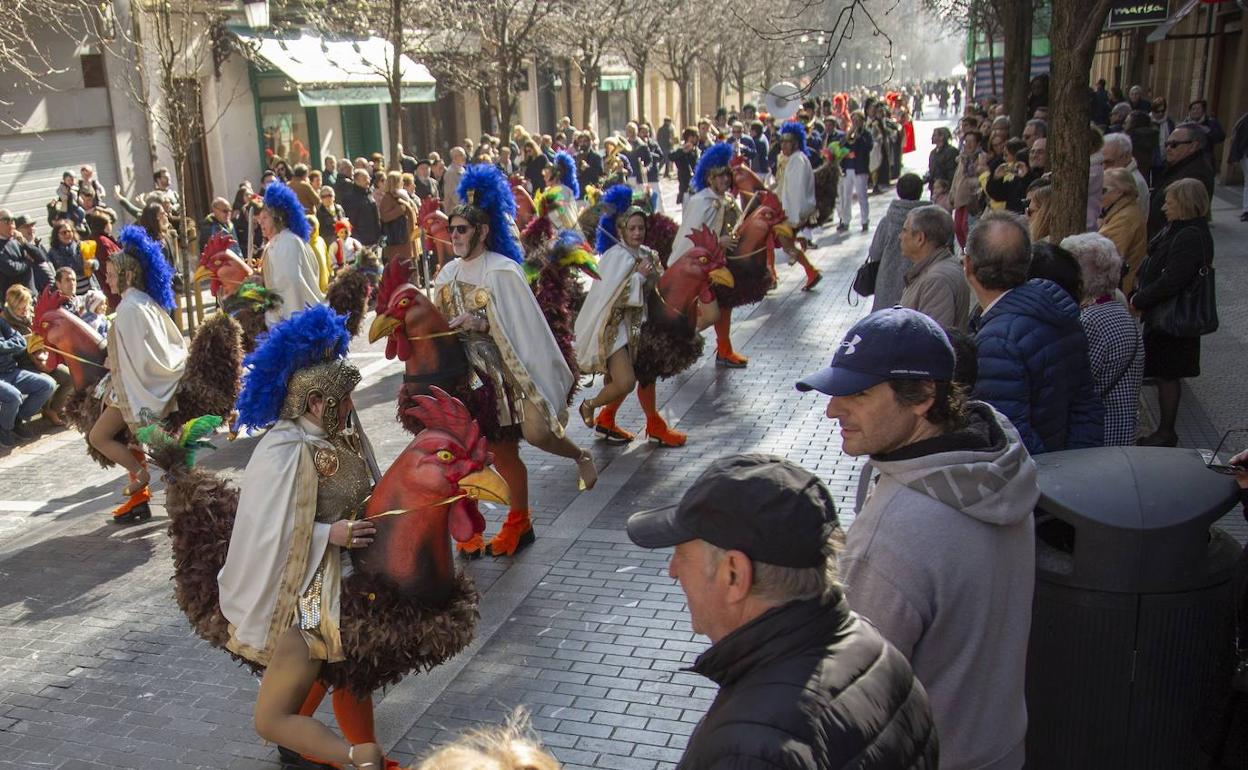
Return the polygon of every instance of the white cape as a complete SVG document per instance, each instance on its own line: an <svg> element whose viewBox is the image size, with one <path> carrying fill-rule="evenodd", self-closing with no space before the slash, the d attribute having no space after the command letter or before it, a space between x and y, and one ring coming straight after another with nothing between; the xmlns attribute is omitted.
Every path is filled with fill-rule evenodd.
<svg viewBox="0 0 1248 770"><path fill-rule="evenodd" d="M598 260L598 269L601 278L593 283L577 316L575 324L575 341L578 365L583 373L605 373L607 357L628 344L629 339L626 328L616 332L609 349L605 349L604 338L613 310L621 299L630 307L645 308L642 293L644 278L636 271L637 257L622 244L618 244L607 250ZM627 319L619 324L626 327Z"/></svg>
<svg viewBox="0 0 1248 770"><path fill-rule="evenodd" d="M688 236L703 226L709 227L715 235L717 239L726 233L723 232L725 217L725 199L723 195L717 194L710 186L685 198L680 226L674 241L671 254L668 260L669 267L694 245Z"/></svg>
<svg viewBox="0 0 1248 770"><path fill-rule="evenodd" d="M144 422L140 415L146 410L159 419L174 409L177 389L185 369L188 354L185 341L169 314L146 293L136 288L129 288L124 291L109 332L108 357L114 395L125 420L131 426Z"/></svg>
<svg viewBox="0 0 1248 770"><path fill-rule="evenodd" d="M277 308L266 313L267 326L271 327L310 306L323 303L326 296L320 291L320 261L309 245L289 230L283 230L265 245L262 273L266 288L279 294L283 301Z"/></svg>
<svg viewBox="0 0 1248 770"><path fill-rule="evenodd" d="M781 156L778 165L776 180L776 192L781 201L788 223L796 229L801 228L817 208L813 172L808 158L804 153L796 151L788 156Z"/></svg>
<svg viewBox="0 0 1248 770"><path fill-rule="evenodd" d="M488 294L486 308L490 335L501 352L503 361L509 370L504 376L518 386L524 398L539 410L556 436L562 436L567 417L567 400L574 378L519 264L498 253L486 251L479 257L467 262L457 257L440 270L435 280L435 288L457 282L484 289Z"/></svg>

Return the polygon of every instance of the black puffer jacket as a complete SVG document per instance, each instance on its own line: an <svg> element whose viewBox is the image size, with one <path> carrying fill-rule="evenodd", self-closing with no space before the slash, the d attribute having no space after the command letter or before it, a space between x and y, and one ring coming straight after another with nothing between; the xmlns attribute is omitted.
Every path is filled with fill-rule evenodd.
<svg viewBox="0 0 1248 770"><path fill-rule="evenodd" d="M926 695L903 655L853 612L839 591L827 599L796 601L771 610L722 639L698 658L692 670L715 681L721 689L692 736L678 769L830 770L844 768L886 770L935 769L939 765L937 740Z"/></svg>

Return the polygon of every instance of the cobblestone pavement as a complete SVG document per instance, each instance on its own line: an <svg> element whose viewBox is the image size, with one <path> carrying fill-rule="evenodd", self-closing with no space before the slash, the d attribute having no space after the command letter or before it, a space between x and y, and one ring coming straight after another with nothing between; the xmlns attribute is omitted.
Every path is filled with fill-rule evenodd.
<svg viewBox="0 0 1248 770"><path fill-rule="evenodd" d="M842 235L823 229L812 257L826 275L817 292L801 293L801 269L781 268L781 286L734 321L736 346L751 359L747 370L716 369L710 358L658 388L662 409L675 424L691 434L687 448L671 450L638 440L625 448L599 443L574 419L569 435L594 451L602 474L595 490L578 494L573 464L526 449L539 540L517 558L467 564L484 595L476 642L464 653L428 675L414 676L378 696L378 733L398 759L407 762L463 729L501 721L516 705L526 705L543 740L568 767L670 768L714 693L705 680L683 671L706 645L689 627L682 594L666 573L668 553L635 549L622 531L627 514L674 500L713 457L733 451L763 451L785 455L820 474L836 494L847 526L858 464L840 453L819 397L796 393L793 380L823 365L844 331L866 308L847 304L848 285L870 239L856 229ZM0 459L0 768L201 768L255 770L278 768L275 749L256 738L250 722L257 681L193 635L172 600L170 555L163 510L148 524L122 530L107 524L107 511L119 502L121 475L89 464L78 434L62 431ZM1243 418L1243 401L1230 395L1241 380L1243 301L1226 290L1243 279L1245 248L1226 241L1244 233L1223 207L1215 214L1224 329L1208 341L1206 371L1185 400L1183 438L1188 446ZM355 401L384 467L409 440L395 424L393 399L402 373L374 347L357 341L352 354L366 374ZM256 443L246 438L205 455L203 464L236 476ZM620 412L621 424L640 431L643 420L634 400ZM873 222L883 213L888 196L871 198ZM503 510L487 511L492 532L501 521Z"/></svg>

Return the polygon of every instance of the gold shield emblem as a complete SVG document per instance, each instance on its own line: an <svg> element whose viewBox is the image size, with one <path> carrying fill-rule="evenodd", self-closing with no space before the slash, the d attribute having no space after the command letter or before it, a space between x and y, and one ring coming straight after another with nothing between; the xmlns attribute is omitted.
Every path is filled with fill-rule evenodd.
<svg viewBox="0 0 1248 770"><path fill-rule="evenodd" d="M314 450L313 460L315 469L320 477L331 477L336 474L339 469L339 459L336 451L328 448L319 447Z"/></svg>

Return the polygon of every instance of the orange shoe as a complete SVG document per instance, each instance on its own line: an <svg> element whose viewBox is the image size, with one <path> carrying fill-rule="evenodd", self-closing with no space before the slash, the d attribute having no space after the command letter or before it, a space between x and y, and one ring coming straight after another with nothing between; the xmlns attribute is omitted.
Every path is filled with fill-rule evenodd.
<svg viewBox="0 0 1248 770"><path fill-rule="evenodd" d="M688 437L686 433L671 428L660 418L657 422L651 419L647 419L646 433L650 441L654 441L662 446L674 448L684 446Z"/></svg>
<svg viewBox="0 0 1248 770"><path fill-rule="evenodd" d="M717 354L716 361L717 365L732 368L744 368L748 366L748 358L734 351L725 351Z"/></svg>
<svg viewBox="0 0 1248 770"><path fill-rule="evenodd" d="M486 551L492 556L512 556L520 549L535 542L535 535L528 510L511 510L500 530L486 547Z"/></svg>
<svg viewBox="0 0 1248 770"><path fill-rule="evenodd" d="M477 533L467 541L454 543L459 555L469 559L475 559L479 558L485 553L486 547L481 533Z"/></svg>
<svg viewBox="0 0 1248 770"><path fill-rule="evenodd" d="M605 420L601 414L595 421L594 428L597 433L605 438L608 442L615 443L627 443L633 441L636 436L632 433L627 431L618 426L613 419L609 420Z"/></svg>
<svg viewBox="0 0 1248 770"><path fill-rule="evenodd" d="M119 524L139 523L150 519L152 515L149 503L151 498L150 487L144 486L128 498L126 502L114 510L112 514L112 523Z"/></svg>

